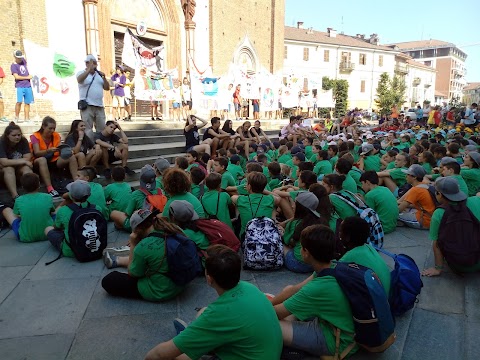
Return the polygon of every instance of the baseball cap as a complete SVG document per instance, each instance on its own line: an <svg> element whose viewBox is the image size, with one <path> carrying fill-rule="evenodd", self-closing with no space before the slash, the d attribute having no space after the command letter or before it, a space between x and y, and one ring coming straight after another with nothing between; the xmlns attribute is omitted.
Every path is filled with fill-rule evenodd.
<svg viewBox="0 0 480 360"><path fill-rule="evenodd" d="M199 218L198 214L195 211L192 204L185 200L174 200L170 205L169 211L169 215L178 221L184 223L190 221L198 220Z"/></svg>
<svg viewBox="0 0 480 360"><path fill-rule="evenodd" d="M400 140L396 138L392 140L392 144L400 144Z"/></svg>
<svg viewBox="0 0 480 360"><path fill-rule="evenodd" d="M457 162L456 159L455 159L451 157L443 157L440 162L441 165L445 165L450 163L454 163Z"/></svg>
<svg viewBox="0 0 480 360"><path fill-rule="evenodd" d="M320 217L320 215L316 210L318 206L319 202L317 197L313 193L306 191L305 192L301 192L297 195L296 200L297 202L312 212L315 216Z"/></svg>
<svg viewBox="0 0 480 360"><path fill-rule="evenodd" d="M457 179L451 176L443 177L438 178L435 182L435 186L436 190L442 194L446 198L451 201L462 201L467 199L467 195L461 191L460 192L458 181Z"/></svg>
<svg viewBox="0 0 480 360"><path fill-rule="evenodd" d="M297 157L297 159L301 161L305 161L305 155L303 153L299 152L300 153L297 153L293 156Z"/></svg>
<svg viewBox="0 0 480 360"><path fill-rule="evenodd" d="M258 147L257 144L253 143L252 143L248 145L254 149L254 151L256 151Z"/></svg>
<svg viewBox="0 0 480 360"><path fill-rule="evenodd" d="M373 134L367 134L366 137L366 139L373 139L374 138Z"/></svg>
<svg viewBox="0 0 480 360"><path fill-rule="evenodd" d="M156 187L156 175L154 170L153 167L149 165L146 165L142 167L140 177L140 187L150 191L154 190Z"/></svg>
<svg viewBox="0 0 480 360"><path fill-rule="evenodd" d="M155 168L161 173L165 170L171 167L169 161L162 157L159 157L154 163Z"/></svg>
<svg viewBox="0 0 480 360"><path fill-rule="evenodd" d="M85 61L85 62L89 62L92 61L97 62L97 58L94 55L90 54L86 56Z"/></svg>
<svg viewBox="0 0 480 360"><path fill-rule="evenodd" d="M73 155L73 151L71 147L70 146L66 144L61 144L63 145L58 146L58 148L60 151L60 157L63 159L68 159Z"/></svg>
<svg viewBox="0 0 480 360"><path fill-rule="evenodd" d="M302 149L298 146L294 146L293 148L292 146L290 153L291 151L291 155L294 155L302 151Z"/></svg>
<svg viewBox="0 0 480 360"><path fill-rule="evenodd" d="M328 145L330 146L331 145L336 145L338 144L334 141L331 141L326 144Z"/></svg>
<svg viewBox="0 0 480 360"><path fill-rule="evenodd" d="M402 169L402 172L409 175L413 176L416 178L422 178L426 175L426 171L421 165L417 164L413 164L407 169Z"/></svg>
<svg viewBox="0 0 480 360"><path fill-rule="evenodd" d="M146 209L141 209L136 211L131 215L130 220L130 226L133 232L136 230L137 226L144 222L146 220L150 218L154 215L150 210Z"/></svg>
<svg viewBox="0 0 480 360"><path fill-rule="evenodd" d="M13 53L13 54L15 58L19 58L23 59L24 57L24 55L22 51L20 50L15 50Z"/></svg>
<svg viewBox="0 0 480 360"><path fill-rule="evenodd" d="M236 154L234 155L232 155L230 159L230 162L233 164L235 164L239 162L240 160L240 156Z"/></svg>
<svg viewBox="0 0 480 360"><path fill-rule="evenodd" d="M328 135L326 139L326 140L330 142L331 141L333 140L333 136L329 135Z"/></svg>
<svg viewBox="0 0 480 360"><path fill-rule="evenodd" d="M479 153L476 151L471 151L473 152L469 152L468 154L473 161L478 165L480 166L480 153Z"/></svg>
<svg viewBox="0 0 480 360"><path fill-rule="evenodd" d="M88 182L83 180L76 180L76 181L69 183L66 187L69 193L70 198L73 200L80 200L91 195L91 190L90 186Z"/></svg>
<svg viewBox="0 0 480 360"><path fill-rule="evenodd" d="M366 144L361 147L361 151L360 155L364 155L370 152L374 149L374 146L370 144Z"/></svg>

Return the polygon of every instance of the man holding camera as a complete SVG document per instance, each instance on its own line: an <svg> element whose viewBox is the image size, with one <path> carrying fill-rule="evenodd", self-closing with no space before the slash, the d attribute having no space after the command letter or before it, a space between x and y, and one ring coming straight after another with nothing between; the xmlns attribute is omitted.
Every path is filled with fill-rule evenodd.
<svg viewBox="0 0 480 360"><path fill-rule="evenodd" d="M86 66L85 70L80 71L77 75L77 79L80 99L78 106L81 115L81 119L85 122L86 126L85 134L93 140L93 124L95 124L96 131L99 132L104 129L106 120L103 101L103 92L110 90L109 83L105 76L105 74L97 69L97 60L95 56L90 54L85 59Z"/></svg>

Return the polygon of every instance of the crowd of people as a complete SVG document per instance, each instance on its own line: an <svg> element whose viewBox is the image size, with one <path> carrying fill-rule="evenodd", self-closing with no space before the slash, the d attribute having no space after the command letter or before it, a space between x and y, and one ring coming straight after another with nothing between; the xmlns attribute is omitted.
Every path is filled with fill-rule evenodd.
<svg viewBox="0 0 480 360"><path fill-rule="evenodd" d="M27 140L18 125L10 123L0 141L0 161L6 186L15 199L13 208L0 204L0 212L21 242L48 240L65 257L77 257L71 245L73 207L95 209L105 221L113 221L117 229L130 233L128 245L104 250L103 261L108 269L124 267L129 272L113 271L102 280L102 286L109 295L152 301L162 301L177 297L188 285L174 281L168 271L173 266L166 247L170 238L185 238L196 246L207 282L220 296L189 325L178 319L174 322L178 335L172 340L158 345L147 354L146 359L169 359L184 354L193 359L213 351L221 358L232 356L247 359L279 359L283 346L317 356L331 356L337 353L353 354L358 348L353 341L354 325L350 303L333 276L320 276L322 270L336 267L336 261L353 262L371 269L377 274L386 294L390 294L390 275L388 267L371 242L371 228L367 220L359 216L358 209L367 207L379 216L383 233L389 234L400 225L428 231L434 255L434 264L421 272L425 276L439 276L447 264L455 273L480 270L480 259L475 257L467 264L452 254L443 234L452 234L452 213L460 213L465 219L455 218L456 226L466 226L463 219L474 225L469 233L478 235L480 215L480 138L465 126L431 128L390 123L385 127L369 130L349 125L328 129L328 124L304 125L301 117L293 116L280 131L278 141L273 141L263 132L259 119L252 126L248 120L234 130L231 121L212 118L201 139L199 130L208 125L205 120L189 114L185 125L186 155L176 158L174 165L162 157L140 169L140 189L131 189L126 179L129 140L117 122L108 121L103 129L88 136L86 120L74 120L64 145L55 131L55 120L46 116L40 129ZM303 282L285 287L279 294L266 296L253 285L239 279L243 261L237 252L223 245L212 245L210 235L202 226L203 219L222 222L243 243L251 240L253 223L263 218L272 219L282 242L281 262L289 271L310 274ZM52 198L59 195L52 186L50 171L64 168L75 181L69 184L60 205L55 209ZM113 182L104 188L98 184L95 165L103 162L105 177L113 177ZM459 233L453 233L455 246L465 246ZM26 194L19 196L16 187L17 176ZM50 195L39 192L41 178ZM114 160L121 160L121 166L109 167ZM259 261L269 256L267 247ZM274 241L272 232L263 241ZM471 254L478 254L478 248L471 248ZM98 87L105 84L99 75Z"/></svg>

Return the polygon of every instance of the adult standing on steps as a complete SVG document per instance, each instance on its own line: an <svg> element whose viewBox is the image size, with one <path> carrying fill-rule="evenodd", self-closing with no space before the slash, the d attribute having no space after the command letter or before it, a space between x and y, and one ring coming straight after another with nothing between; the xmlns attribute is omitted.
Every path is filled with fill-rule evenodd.
<svg viewBox="0 0 480 360"><path fill-rule="evenodd" d="M210 147L209 143L204 143L200 144L200 136L198 130L204 127L208 124L205 120L199 118L194 115L188 115L186 123L184 129L184 134L186 142L186 151L194 150L199 153L202 152L206 153L210 155ZM198 118L203 124L199 127L197 126L196 121Z"/></svg>
<svg viewBox="0 0 480 360"><path fill-rule="evenodd" d="M22 102L24 103L24 117L25 121L30 121L30 104L34 102L33 92L31 86L30 80L32 77L29 73L26 60L21 50L14 51L14 56L15 62L11 66L11 72L15 79L15 85L17 96L17 101L15 107L15 121L18 122L21 108Z"/></svg>
<svg viewBox="0 0 480 360"><path fill-rule="evenodd" d="M104 129L106 120L103 99L104 93L102 92L110 90L110 85L103 72L97 70L97 60L95 56L90 54L85 58L86 69L77 73L77 79L80 98L79 107L81 118L85 123L86 127L85 133L93 140L93 124L95 124L96 131L99 132ZM83 107L81 104L83 99Z"/></svg>

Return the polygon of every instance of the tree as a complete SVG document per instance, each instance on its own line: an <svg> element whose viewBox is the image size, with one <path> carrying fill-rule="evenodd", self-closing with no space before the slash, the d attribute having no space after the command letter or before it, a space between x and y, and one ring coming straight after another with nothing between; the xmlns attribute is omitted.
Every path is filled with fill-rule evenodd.
<svg viewBox="0 0 480 360"><path fill-rule="evenodd" d="M332 89L333 95L335 102L334 116L338 118L339 117L343 116L347 113L348 97L348 89L349 85L347 80L343 80L331 79L327 77L322 77L322 90L328 90Z"/></svg>
<svg viewBox="0 0 480 360"><path fill-rule="evenodd" d="M388 73L382 73L378 83L375 102L378 108L381 115L389 115L391 112L391 108L394 106L400 107L405 101L404 95L405 95L406 86L404 80L395 75L391 80Z"/></svg>

